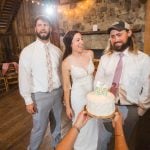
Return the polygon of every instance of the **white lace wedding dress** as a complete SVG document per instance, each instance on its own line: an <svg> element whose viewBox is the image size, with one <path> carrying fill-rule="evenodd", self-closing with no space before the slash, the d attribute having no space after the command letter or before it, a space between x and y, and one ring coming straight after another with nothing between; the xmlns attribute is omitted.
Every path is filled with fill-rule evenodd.
<svg viewBox="0 0 150 150"><path fill-rule="evenodd" d="M91 59L87 67L88 68L79 67L81 66L71 65L71 73L72 81L71 98L71 105L74 112L73 122L75 121L78 114L83 109L87 102L86 97L87 93L93 90L93 78L94 66L92 60L93 59ZM97 150L98 134L98 127L97 120L93 118L92 117L87 123L81 130L78 136L74 146L74 150Z"/></svg>

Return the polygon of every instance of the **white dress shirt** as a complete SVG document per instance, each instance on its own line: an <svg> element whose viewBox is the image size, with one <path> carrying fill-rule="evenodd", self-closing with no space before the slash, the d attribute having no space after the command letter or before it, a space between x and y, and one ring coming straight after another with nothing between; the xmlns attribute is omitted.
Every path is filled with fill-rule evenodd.
<svg viewBox="0 0 150 150"><path fill-rule="evenodd" d="M145 109L150 108L150 57L144 53L140 51L139 50L137 55L130 52L129 52L127 48L123 53L124 53L123 60L123 66L122 73L119 85L119 94L117 98L116 97L116 102L117 102L119 98L121 105L131 105L135 104ZM99 64L95 78L94 84L96 85L97 81L98 81L102 84L110 88L112 84L115 71L117 65L119 60L119 52L114 52L110 55L106 54L101 57L100 64Z"/></svg>
<svg viewBox="0 0 150 150"><path fill-rule="evenodd" d="M42 92L48 92L48 71L47 66L46 55L44 47L44 43L37 39L37 40L29 45L23 49L20 56L19 65L19 85L20 93L24 99L26 104L30 104L33 103L31 96L31 93ZM62 58L62 54L61 50L49 42L47 44L49 48L49 51L52 61L53 88L55 89L60 87L61 86L61 82L60 78L61 74L60 69L61 65L60 63Z"/></svg>

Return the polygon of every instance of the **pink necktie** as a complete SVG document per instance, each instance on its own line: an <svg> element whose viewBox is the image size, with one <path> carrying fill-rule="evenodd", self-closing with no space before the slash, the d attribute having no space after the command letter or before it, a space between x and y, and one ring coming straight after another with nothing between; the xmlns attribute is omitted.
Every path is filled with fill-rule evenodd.
<svg viewBox="0 0 150 150"><path fill-rule="evenodd" d="M50 93L53 89L53 85L52 74L52 66L51 57L49 52L49 48L46 44L44 47L45 47L46 57L47 64L48 76L48 90Z"/></svg>
<svg viewBox="0 0 150 150"><path fill-rule="evenodd" d="M10 64L8 63L3 63L2 68L2 74L5 75L8 70Z"/></svg>
<svg viewBox="0 0 150 150"><path fill-rule="evenodd" d="M110 91L116 96L117 91L118 89L121 76L123 64L122 58L124 55L125 54L121 53L119 55L120 58L117 65L114 76L112 84Z"/></svg>

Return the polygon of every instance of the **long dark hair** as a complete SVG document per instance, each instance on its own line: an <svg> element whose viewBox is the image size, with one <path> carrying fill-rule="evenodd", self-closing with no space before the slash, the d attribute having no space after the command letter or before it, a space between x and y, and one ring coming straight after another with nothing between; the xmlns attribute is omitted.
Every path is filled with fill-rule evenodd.
<svg viewBox="0 0 150 150"><path fill-rule="evenodd" d="M76 33L81 33L78 31L70 31L66 33L63 39L64 45L65 45L65 49L63 57L63 60L72 53L72 47L71 46L73 38Z"/></svg>

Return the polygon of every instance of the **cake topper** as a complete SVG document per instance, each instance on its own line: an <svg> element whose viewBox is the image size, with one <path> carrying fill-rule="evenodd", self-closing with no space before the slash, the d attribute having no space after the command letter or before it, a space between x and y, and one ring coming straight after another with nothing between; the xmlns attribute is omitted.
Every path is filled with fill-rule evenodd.
<svg viewBox="0 0 150 150"><path fill-rule="evenodd" d="M96 84L95 93L96 95L100 95L107 96L108 92L108 90L107 86L98 81Z"/></svg>

